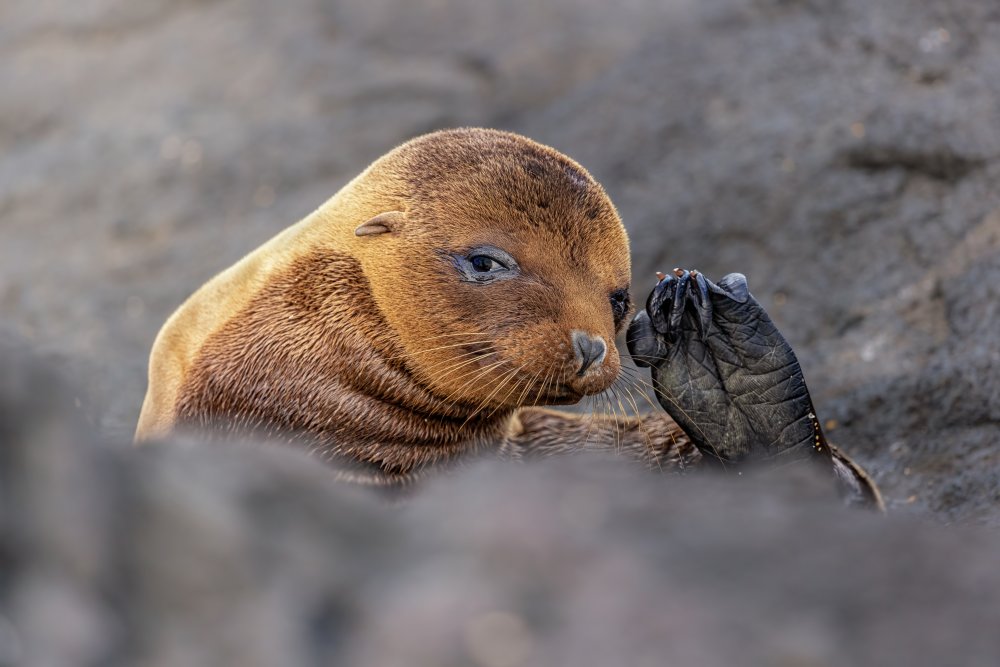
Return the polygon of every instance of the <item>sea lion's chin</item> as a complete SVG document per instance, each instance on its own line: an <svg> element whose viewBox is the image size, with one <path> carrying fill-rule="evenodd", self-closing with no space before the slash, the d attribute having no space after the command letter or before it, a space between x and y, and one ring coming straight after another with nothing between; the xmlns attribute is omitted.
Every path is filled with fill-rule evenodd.
<svg viewBox="0 0 1000 667"><path fill-rule="evenodd" d="M602 393L610 387L618 376L618 369L609 369L588 373L583 376L574 376L566 379L561 388L565 403L575 403L586 397Z"/></svg>
<svg viewBox="0 0 1000 667"><path fill-rule="evenodd" d="M569 385L563 385L551 391L538 405L561 406L575 405L589 396L593 396L601 393L609 387L611 383L610 382L590 387L585 391L582 391Z"/></svg>

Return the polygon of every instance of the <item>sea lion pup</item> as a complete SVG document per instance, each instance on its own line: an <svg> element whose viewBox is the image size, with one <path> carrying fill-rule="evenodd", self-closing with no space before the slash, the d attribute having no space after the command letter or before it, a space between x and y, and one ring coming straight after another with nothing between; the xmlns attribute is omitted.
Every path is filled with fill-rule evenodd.
<svg viewBox="0 0 1000 667"><path fill-rule="evenodd" d="M480 128L436 132L407 142L376 161L317 210L202 286L169 318L154 343L149 366L149 384L135 439L158 438L179 427L293 440L332 464L342 477L371 484L407 483L422 471L489 449L514 457L604 445L664 468L695 462L700 454L669 417L660 412L641 422L620 418L590 420L525 405L571 404L607 388L617 377L621 363L613 343L629 314L630 258L626 230L606 193L583 167L556 151L515 134Z"/></svg>
<svg viewBox="0 0 1000 667"><path fill-rule="evenodd" d="M667 414L656 412L639 417L582 417L529 406L571 404L609 388L621 369L613 341L630 314L628 236L606 193L582 166L556 151L514 134L480 128L437 132L409 141L376 161L316 211L205 284L172 315L156 338L150 360L149 385L135 439L155 438L179 428L280 439L305 447L331 464L341 479L392 487L408 484L425 472L485 451L516 458L591 448L616 450L662 470L693 465L703 458L697 447Z"/></svg>

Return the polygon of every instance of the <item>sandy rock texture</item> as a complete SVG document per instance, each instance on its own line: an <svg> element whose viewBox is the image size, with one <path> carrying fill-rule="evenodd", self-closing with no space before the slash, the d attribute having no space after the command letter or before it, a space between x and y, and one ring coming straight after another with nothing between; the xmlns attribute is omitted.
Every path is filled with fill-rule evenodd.
<svg viewBox="0 0 1000 667"><path fill-rule="evenodd" d="M1000 499L1000 8L994 0L644 0L519 3L442 0L5 0L0 15L0 333L20 341L0 356L0 664L235 664L484 665L617 664L626 652L638 664L887 664L996 664L1000 583L995 572ZM889 519L842 513L799 480L731 486L707 478L655 480L583 462L532 470L475 469L446 481L408 508L391 508L330 486L321 467L288 451L206 449L189 443L137 451L127 447L145 388L145 363L154 335L171 310L205 280L320 204L369 162L411 135L454 125L488 125L520 131L574 156L607 187L633 237L634 294L641 302L657 268L695 267L714 277L740 270L798 353L829 436L870 468L888 497ZM24 349L47 360L41 371Z"/></svg>

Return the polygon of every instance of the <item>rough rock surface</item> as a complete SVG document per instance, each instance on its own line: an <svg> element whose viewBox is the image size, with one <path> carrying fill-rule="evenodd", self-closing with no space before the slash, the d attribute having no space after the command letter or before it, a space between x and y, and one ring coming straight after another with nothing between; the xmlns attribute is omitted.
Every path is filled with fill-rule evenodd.
<svg viewBox="0 0 1000 667"><path fill-rule="evenodd" d="M774 665L942 664L995 665L1000 657L1000 577L995 566L1000 537L995 530L846 511L835 504L828 484L788 474L769 478L658 477L602 460L568 459L541 466L475 466L430 486L412 502L398 507L333 483L322 465L298 452L274 447L189 446L178 442L138 449L101 443L72 413L71 396L24 358L2 349L0 393L0 665L242 665L356 665L360 667L709 664Z"/></svg>
<svg viewBox="0 0 1000 667"><path fill-rule="evenodd" d="M992 0L835 0L632 0L614 3L568 0L521 4L449 0L181 0L10 0L0 5L0 330L12 330L75 382L63 401L15 352L3 354L0 467L0 664L325 664L332 655L374 665L409 664L612 664L625 643L640 661L843 664L899 662L997 664L997 536L987 528L940 526L952 522L1000 526L1000 131L1000 7ZM370 161L410 135L463 123L519 130L576 157L604 183L630 228L639 300L657 268L696 267L714 277L740 270L796 350L830 436L872 470L890 501L888 521L840 512L795 489L729 488L704 480L635 481L624 472L473 471L430 491L411 508L393 511L329 486L321 469L288 452L181 447L136 452L123 447L143 399L147 352L162 321L197 285L315 207ZM489 643L498 635L523 652L512 657ZM64 404L90 424L66 421Z"/></svg>

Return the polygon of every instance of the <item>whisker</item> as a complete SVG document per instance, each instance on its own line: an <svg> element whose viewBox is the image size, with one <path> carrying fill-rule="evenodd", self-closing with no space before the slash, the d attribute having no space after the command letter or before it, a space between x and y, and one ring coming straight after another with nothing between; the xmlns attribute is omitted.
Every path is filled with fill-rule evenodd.
<svg viewBox="0 0 1000 667"><path fill-rule="evenodd" d="M622 448L621 438L619 437L618 420L618 412L615 408L615 404L611 400L611 387L607 387L601 394L608 403L608 409L611 410L611 416L615 421L614 441L616 454L621 454Z"/></svg>
<svg viewBox="0 0 1000 667"><path fill-rule="evenodd" d="M654 411L661 411L662 407L658 403L654 403L653 398L651 398L647 392L647 388L651 389L651 387L640 378L634 377L627 378L627 380L631 386L649 405ZM638 382L643 383L641 386L635 383Z"/></svg>
<svg viewBox="0 0 1000 667"><path fill-rule="evenodd" d="M609 386L609 390L605 392L605 395L612 413L614 419L615 433L616 452L620 454L623 447L624 431L618 418L618 413L612 400L613 396Z"/></svg>
<svg viewBox="0 0 1000 667"><path fill-rule="evenodd" d="M491 356L491 353L483 353L463 360L441 369L435 374L436 379L440 380L446 378L457 370ZM471 370L466 372L472 372Z"/></svg>
<svg viewBox="0 0 1000 667"><path fill-rule="evenodd" d="M431 371L442 370L450 368L455 364L473 357L478 358L485 358L490 356L491 352L477 351L472 351L463 354L451 356L450 358L436 362L425 368L416 369L428 374Z"/></svg>
<svg viewBox="0 0 1000 667"><path fill-rule="evenodd" d="M639 382L655 392L657 388L661 389L664 393L670 391L667 387L652 377L648 381L641 377L635 377L634 381ZM662 396L658 393L656 398L664 398L677 407L680 412L693 421L693 418L673 399L668 396ZM703 436L705 435L699 428L699 433Z"/></svg>
<svg viewBox="0 0 1000 667"><path fill-rule="evenodd" d="M484 408L488 406L489 402L510 379L515 376L517 372L524 368L524 364L504 374L502 379L488 396L480 402L480 405L468 415L464 422L459 427L460 432L471 419L479 414Z"/></svg>
<svg viewBox="0 0 1000 667"><path fill-rule="evenodd" d="M588 428L583 434L583 441L580 445L582 451L585 450L589 441L589 434L593 421L593 410L594 408L592 398L591 396L585 396L582 402L585 406L584 410L581 414L580 422L582 423L586 422Z"/></svg>
<svg viewBox="0 0 1000 667"><path fill-rule="evenodd" d="M503 359L477 370L470 371L465 382L446 396L442 402L447 402L445 406L445 410L450 410L454 405L462 391L468 385L486 375L495 368L508 362ZM459 377L456 381L460 381L464 378ZM454 397L454 400L448 401Z"/></svg>
<svg viewBox="0 0 1000 667"><path fill-rule="evenodd" d="M595 395L600 399L605 407L605 414L609 421L599 425L602 426L610 427L612 419L614 424L614 429L611 433L611 443L616 453L619 452L617 436L617 417L606 391Z"/></svg>
<svg viewBox="0 0 1000 667"><path fill-rule="evenodd" d="M612 386L620 381L623 382L621 387L628 396L627 398L630 402L636 414L636 422L639 429L642 433L646 442L646 447L658 469L662 472L659 453L654 446L649 431L641 414L639 408L631 391L624 382L624 378L618 378Z"/></svg>
<svg viewBox="0 0 1000 667"><path fill-rule="evenodd" d="M466 341L417 350L410 353L405 353L388 357L382 357L382 361L391 361L423 355L442 350L480 344L489 344L494 341L488 340Z"/></svg>
<svg viewBox="0 0 1000 667"><path fill-rule="evenodd" d="M471 332L454 332L446 333L434 336L426 337L422 340L430 341L431 340L436 340L444 338L463 336L482 336L486 335L482 332L476 331Z"/></svg>
<svg viewBox="0 0 1000 667"><path fill-rule="evenodd" d="M510 398L517 389L518 387L518 382L516 381L511 385L507 393L502 400L497 402L497 404L493 409L486 417L487 421L500 409L506 405ZM516 369L512 377L516 377L516 374L525 368L528 364L524 364Z"/></svg>
<svg viewBox="0 0 1000 667"><path fill-rule="evenodd" d="M691 422L691 426L696 429L702 440L711 450L725 471L726 465L725 461L714 444L709 441L708 437L691 416L678 402L665 393L669 390L654 378L650 377L652 384L648 383L642 378L636 378L635 380L641 382L650 388L655 394L657 388L661 389L663 393L656 393L657 399L665 400L670 403Z"/></svg>
<svg viewBox="0 0 1000 667"><path fill-rule="evenodd" d="M595 395L591 395L587 397L590 403L591 408L590 417L588 420L588 426L585 436L583 448L586 449L589 444L591 435L597 423L597 399Z"/></svg>
<svg viewBox="0 0 1000 667"><path fill-rule="evenodd" d="M563 360L560 364L557 370L546 377L546 383L543 385L539 394L539 400L544 397L551 388L550 382L554 384L557 378L562 372L567 364Z"/></svg>
<svg viewBox="0 0 1000 667"><path fill-rule="evenodd" d="M541 375L549 366L546 366L531 377L529 381L525 383L524 389L517 400L517 406L523 406L528 394L528 391L533 387L535 383Z"/></svg>
<svg viewBox="0 0 1000 667"><path fill-rule="evenodd" d="M540 400L545 396L545 392L551 377L552 377L555 370L554 367L547 372L544 380L540 387L536 392L535 398L532 403L533 407L537 405L539 400Z"/></svg>

